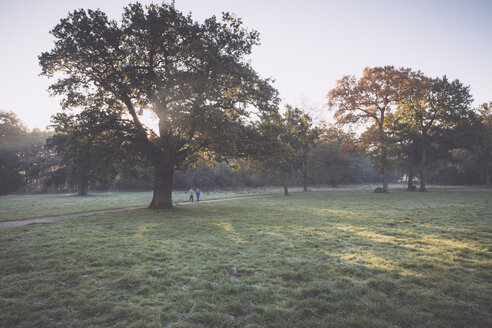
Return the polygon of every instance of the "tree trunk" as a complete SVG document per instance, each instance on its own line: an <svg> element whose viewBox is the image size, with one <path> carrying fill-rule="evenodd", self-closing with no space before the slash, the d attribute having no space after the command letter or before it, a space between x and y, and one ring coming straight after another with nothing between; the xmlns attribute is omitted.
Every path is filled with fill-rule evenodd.
<svg viewBox="0 0 492 328"><path fill-rule="evenodd" d="M413 180L415 175L413 162L409 161L408 169L408 173L407 190L410 191L415 191L415 188L413 184Z"/></svg>
<svg viewBox="0 0 492 328"><path fill-rule="evenodd" d="M386 158L383 158L382 166L383 182L383 190L384 192L388 192L388 176L387 167Z"/></svg>
<svg viewBox="0 0 492 328"><path fill-rule="evenodd" d="M307 192L308 183L307 180L307 162L305 158L303 161L303 191L306 192Z"/></svg>
<svg viewBox="0 0 492 328"><path fill-rule="evenodd" d="M331 187L335 188L339 187L338 186L337 182L335 178L331 177L330 179L331 185Z"/></svg>
<svg viewBox="0 0 492 328"><path fill-rule="evenodd" d="M388 186L388 177L387 160L387 156L386 143L385 145L386 140L384 131L383 126L384 119L384 115L383 115L381 120L382 124L379 124L379 128L381 147L381 163L382 167L383 183L383 192L387 192L389 191Z"/></svg>
<svg viewBox="0 0 492 328"><path fill-rule="evenodd" d="M485 173L484 171L485 175L484 173L485 182L484 180L486 186L488 187L492 186L491 177L491 173L489 168L485 168Z"/></svg>
<svg viewBox="0 0 492 328"><path fill-rule="evenodd" d="M286 196L289 196L288 188L284 183L283 187L284 191L284 195Z"/></svg>
<svg viewBox="0 0 492 328"><path fill-rule="evenodd" d="M80 174L78 177L77 188L77 195L82 196L83 196L87 195L88 191L88 176L84 174Z"/></svg>
<svg viewBox="0 0 492 328"><path fill-rule="evenodd" d="M287 196L289 195L288 188L286 182L286 180L284 179L282 179L282 184L284 191L284 195Z"/></svg>
<svg viewBox="0 0 492 328"><path fill-rule="evenodd" d="M172 191L173 181L174 167L171 165L170 167L162 168L158 168L154 180L154 186L153 197L152 201L149 206L150 209L169 209L173 208L172 199Z"/></svg>
<svg viewBox="0 0 492 328"><path fill-rule="evenodd" d="M425 136L422 143L422 156L420 170L420 192L425 192L426 190L426 169L427 161L426 156L427 158L426 149L426 143Z"/></svg>

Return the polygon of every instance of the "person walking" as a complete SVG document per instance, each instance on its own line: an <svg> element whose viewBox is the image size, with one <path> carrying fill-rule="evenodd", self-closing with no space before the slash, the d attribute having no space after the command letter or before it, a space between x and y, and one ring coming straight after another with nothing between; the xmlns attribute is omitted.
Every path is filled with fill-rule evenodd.
<svg viewBox="0 0 492 328"><path fill-rule="evenodd" d="M199 188L197 188L195 193L196 195L196 201L198 204L200 197L200 192Z"/></svg>
<svg viewBox="0 0 492 328"><path fill-rule="evenodd" d="M194 192L192 188L190 188L189 193L189 202L193 202Z"/></svg>

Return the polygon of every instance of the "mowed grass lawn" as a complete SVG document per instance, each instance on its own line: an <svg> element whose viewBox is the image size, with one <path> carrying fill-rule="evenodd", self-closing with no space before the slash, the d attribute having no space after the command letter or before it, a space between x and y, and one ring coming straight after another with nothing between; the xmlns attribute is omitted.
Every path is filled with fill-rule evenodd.
<svg viewBox="0 0 492 328"><path fill-rule="evenodd" d="M178 207L171 211L137 210L14 228L0 231L0 327L424 327L492 327L492 189L448 189L419 193L396 191L386 194L376 194L366 191L337 191L298 193L288 196L272 196Z"/></svg>
<svg viewBox="0 0 492 328"><path fill-rule="evenodd" d="M0 222L22 220L33 218L79 213L110 209L139 206L148 206L152 199L152 192L102 192L100 193L90 193L89 195L81 197L74 194L51 194L29 195L20 195L4 196L0 197ZM240 192L202 192L202 199L207 200L231 197L237 197L253 195L270 192L267 190L251 190ZM181 191L173 192L173 202L184 202L188 200L188 192Z"/></svg>

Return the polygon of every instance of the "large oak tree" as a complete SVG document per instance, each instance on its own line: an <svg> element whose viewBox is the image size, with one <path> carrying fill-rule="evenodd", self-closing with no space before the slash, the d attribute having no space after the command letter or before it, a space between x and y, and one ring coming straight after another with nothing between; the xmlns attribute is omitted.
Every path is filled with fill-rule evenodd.
<svg viewBox="0 0 492 328"><path fill-rule="evenodd" d="M275 111L278 104L277 93L268 80L261 79L246 60L253 47L259 43L258 33L243 28L241 20L228 13L223 14L222 20L212 17L200 23L176 9L173 4L167 4L143 6L137 2L125 8L120 22L108 19L104 12L97 10L76 10L60 21L51 32L56 40L52 50L44 53L39 57L43 75L59 78L50 88L52 93L64 97L62 104L65 108L82 107L97 107L97 102L103 102L102 107L124 111L131 119L138 134L134 141L152 164L155 176L153 198L149 208L172 208L172 185L174 170L192 164L203 154L218 159L244 155L252 148L245 146L249 139L255 137L251 113L256 113L261 117ZM158 130L154 134L142 124L140 114L147 109L153 112L158 122Z"/></svg>

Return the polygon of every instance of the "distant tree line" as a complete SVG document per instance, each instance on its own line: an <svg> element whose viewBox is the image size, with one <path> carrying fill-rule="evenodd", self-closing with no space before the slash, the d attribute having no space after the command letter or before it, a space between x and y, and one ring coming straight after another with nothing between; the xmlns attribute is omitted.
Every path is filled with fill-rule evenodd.
<svg viewBox="0 0 492 328"><path fill-rule="evenodd" d="M28 130L13 112L0 111L1 194L44 192L76 192L81 195L87 194L89 187L94 191L121 190L152 190L152 169L125 138L131 138L108 128L114 118L109 116L91 116L98 113L83 113L75 115L59 114L53 115L51 131ZM301 187L306 190L308 185L337 187L341 184L381 183L382 179L377 156L369 145L373 137L369 128L359 136L352 132L347 132L333 125L312 126L309 115L296 108L288 106L279 124L284 127L284 135L273 142L271 156L255 159L232 160L212 163L203 161L188 169L177 171L173 182L173 189L186 190L191 187L199 187L203 190L221 190L275 186L283 186L287 195L289 186ZM473 112L473 119L467 123L466 130L455 131L450 135L433 136L432 151L428 157L427 181L432 184L455 185L490 185L492 143L491 104L484 104ZM389 145L390 182L408 182L408 190L415 190L413 178L421 178L418 168L419 148L407 138L410 131L396 130L393 121L389 135L392 141Z"/></svg>

